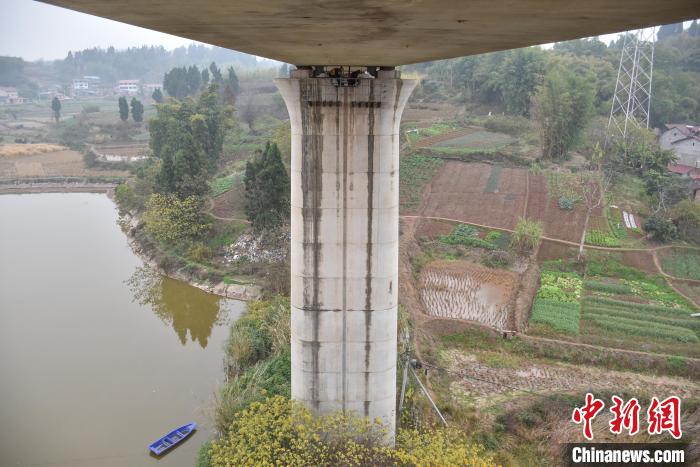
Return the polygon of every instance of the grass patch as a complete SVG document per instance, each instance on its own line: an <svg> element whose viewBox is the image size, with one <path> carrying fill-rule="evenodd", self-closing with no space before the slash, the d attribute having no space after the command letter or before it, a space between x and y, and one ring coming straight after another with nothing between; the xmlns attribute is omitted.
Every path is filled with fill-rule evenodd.
<svg viewBox="0 0 700 467"><path fill-rule="evenodd" d="M501 172L502 172L502 167L498 165L492 166L490 175L485 188L485 193L494 193L497 191Z"/></svg>
<svg viewBox="0 0 700 467"><path fill-rule="evenodd" d="M663 255L661 259L661 263L663 270L667 273L676 277L687 279L700 280L700 255L697 251L689 250L672 250L671 252Z"/></svg>

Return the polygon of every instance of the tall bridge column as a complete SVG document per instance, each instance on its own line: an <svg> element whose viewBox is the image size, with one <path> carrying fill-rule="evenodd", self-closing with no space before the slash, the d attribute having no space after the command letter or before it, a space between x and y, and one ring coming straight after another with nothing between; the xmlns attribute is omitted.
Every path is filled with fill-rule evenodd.
<svg viewBox="0 0 700 467"><path fill-rule="evenodd" d="M376 78L360 78L357 82L311 77L311 70L292 70L290 78L275 80L289 111L291 123L291 298L292 398L303 402L317 414L342 411L382 420L393 436L395 424L398 279L399 154L399 127L402 111L415 85L414 80L400 80L396 70L379 70Z"/></svg>

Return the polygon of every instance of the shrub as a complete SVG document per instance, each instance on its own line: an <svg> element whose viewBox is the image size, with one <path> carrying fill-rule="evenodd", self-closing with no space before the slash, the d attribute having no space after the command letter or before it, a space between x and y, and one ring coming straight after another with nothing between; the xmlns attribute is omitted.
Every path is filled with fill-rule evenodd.
<svg viewBox="0 0 700 467"><path fill-rule="evenodd" d="M469 443L464 434L454 429L414 430L400 430L396 438L396 447L392 449L383 445L385 431L379 424L352 416L340 414L318 417L314 417L309 410L299 403L274 396L262 402L254 402L248 409L241 411L235 415L222 438L213 442L209 454L212 466L251 465L454 465L488 466L495 465L491 458L483 454L482 449Z"/></svg>
<svg viewBox="0 0 700 467"><path fill-rule="evenodd" d="M216 421L220 431L225 431L235 417L236 413L244 409L254 402L264 401L267 397L280 396L290 399L291 393L291 359L290 350L289 349L267 360L257 362L242 373L231 378L219 393L219 397L216 412Z"/></svg>
<svg viewBox="0 0 700 467"><path fill-rule="evenodd" d="M125 211L131 211L142 207L141 201L134 191L131 186L125 183L122 183L115 188L114 197L116 203L120 210Z"/></svg>
<svg viewBox="0 0 700 467"><path fill-rule="evenodd" d="M571 210L573 209L575 205L576 199L566 196L561 196L558 201L559 207L562 209L567 210Z"/></svg>
<svg viewBox="0 0 700 467"><path fill-rule="evenodd" d="M100 107L97 105L91 104L90 104L83 106L83 107L82 111L85 113L96 113L100 111Z"/></svg>
<svg viewBox="0 0 700 467"><path fill-rule="evenodd" d="M653 239L664 243L672 240L678 238L678 232L676 227L670 220L657 217L651 217L644 223L644 230L650 233Z"/></svg>
<svg viewBox="0 0 700 467"><path fill-rule="evenodd" d="M494 250L498 247L495 244L484 239L479 238L478 235L479 231L474 227L464 224L459 224L450 235L443 235L438 238L440 242L451 245L460 245L478 247Z"/></svg>
<svg viewBox="0 0 700 467"><path fill-rule="evenodd" d="M165 194L155 193L150 196L146 205L146 211L143 216L146 232L160 242L174 244L185 241L190 241L201 236L209 230L212 225L204 220L200 212L202 205L201 197L192 196L182 199L172 194Z"/></svg>
<svg viewBox="0 0 700 467"><path fill-rule="evenodd" d="M522 134L528 131L532 128L532 125L527 118L516 116L509 116L493 115L484 121L483 126L492 131L500 132L515 136Z"/></svg>
<svg viewBox="0 0 700 467"><path fill-rule="evenodd" d="M487 254L486 254L482 260L482 264L488 267L495 268L503 268L508 266L512 263L513 259L509 253L505 251L491 251Z"/></svg>
<svg viewBox="0 0 700 467"><path fill-rule="evenodd" d="M534 221L530 221L524 218L520 218L511 237L511 247L515 250L521 253L528 253L534 250L538 245L542 236L543 230L542 225L538 222Z"/></svg>
<svg viewBox="0 0 700 467"><path fill-rule="evenodd" d="M248 302L248 312L233 324L226 348L227 361L229 369L235 374L240 373L243 369L253 365L273 354L288 350L290 343L290 322L291 318L289 300L280 296L271 300L263 300Z"/></svg>
<svg viewBox="0 0 700 467"><path fill-rule="evenodd" d="M212 258L213 254L212 249L202 243L196 243L191 246L187 254L187 258L191 261L198 263L206 263Z"/></svg>

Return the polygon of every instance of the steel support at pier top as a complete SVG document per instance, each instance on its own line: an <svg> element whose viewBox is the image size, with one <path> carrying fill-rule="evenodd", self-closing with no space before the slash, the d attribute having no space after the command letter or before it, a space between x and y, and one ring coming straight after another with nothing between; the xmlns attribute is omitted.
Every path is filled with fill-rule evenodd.
<svg viewBox="0 0 700 467"><path fill-rule="evenodd" d="M416 83L412 80L400 80L396 70L379 70L376 76L349 80L312 76L311 70L292 70L290 79L277 79L276 83L287 105L292 129L291 181L292 185L291 209L292 397L303 402L317 414L339 411L355 413L373 420L380 418L393 438L395 423L398 280L399 152L399 127L402 111Z"/></svg>

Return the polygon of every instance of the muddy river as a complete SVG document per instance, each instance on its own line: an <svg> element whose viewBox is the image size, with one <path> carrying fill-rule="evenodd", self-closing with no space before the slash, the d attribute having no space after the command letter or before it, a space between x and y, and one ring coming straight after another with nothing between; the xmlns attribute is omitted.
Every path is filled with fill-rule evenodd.
<svg viewBox="0 0 700 467"><path fill-rule="evenodd" d="M0 195L0 465L63 466L193 466L201 443L207 439L212 429L212 410L216 388L222 383L223 346L228 335L228 324L243 312L244 303L212 296L188 285L150 273L132 252L116 223L117 215L113 202L102 194L58 194ZM187 442L159 460L148 455L147 445L176 426L195 420L201 427Z"/></svg>

